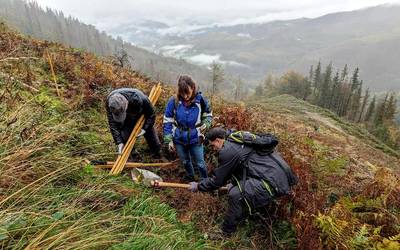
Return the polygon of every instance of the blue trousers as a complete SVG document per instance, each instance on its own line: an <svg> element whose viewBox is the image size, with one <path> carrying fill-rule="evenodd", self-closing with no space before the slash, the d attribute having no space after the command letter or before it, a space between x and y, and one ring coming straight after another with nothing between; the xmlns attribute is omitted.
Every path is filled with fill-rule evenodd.
<svg viewBox="0 0 400 250"><path fill-rule="evenodd" d="M208 174L207 173L207 169L204 158L204 148L202 144L183 145L181 144L176 143L175 146L176 151L180 159L186 170L186 173L188 177L194 177L194 166L197 168L200 174L201 179L206 178L207 178Z"/></svg>

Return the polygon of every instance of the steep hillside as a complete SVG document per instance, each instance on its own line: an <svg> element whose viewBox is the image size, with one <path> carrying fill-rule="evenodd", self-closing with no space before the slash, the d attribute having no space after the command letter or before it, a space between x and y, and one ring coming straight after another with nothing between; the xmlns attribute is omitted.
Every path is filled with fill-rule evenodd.
<svg viewBox="0 0 400 250"><path fill-rule="evenodd" d="M150 77L156 81L160 80L169 83L175 81L177 77L182 71L187 72L193 75L205 85L210 82L210 72L205 68L190 64L182 60L172 58L168 58L155 54L124 41L121 38L115 39L109 35L96 29L93 25L84 24L74 17L67 17L61 12L54 11L50 9L44 10L38 6L35 2L27 2L23 0L2 0L0 3L0 19L19 30L23 34L31 36L35 38L58 42L77 48L81 48L95 53L100 56L123 56L123 51L127 53L125 60L129 60L131 65L137 70Z"/></svg>
<svg viewBox="0 0 400 250"><path fill-rule="evenodd" d="M89 53L63 47L57 44L30 39L17 34L1 24L0 31L0 156L0 246L5 249L22 248L113 249L267 249L275 248L288 249L355 248L366 249L372 247L387 249L399 247L400 227L399 170L400 162L396 152L391 151L362 129L341 120L331 113L289 96L281 96L258 103L243 104L226 102L217 98L213 99L215 122L231 127L256 131L272 131L280 137L280 151L301 179L292 196L277 200L276 205L266 208L268 212L243 222L237 234L224 241L209 241L208 234L216 229L222 219L226 197L223 193L201 194L169 189L155 191L132 183L127 172L117 177L111 177L105 172L85 164L84 160L102 159L115 160L114 147L107 125L102 101L110 89L123 86L137 87L148 93L153 84L135 72L118 67ZM170 169L157 171L166 181L181 181L183 168L176 166ZM173 90L165 86L157 107L157 127L160 132L163 107ZM57 82L57 93L47 55L52 55ZM139 143L138 149L148 162L146 147ZM212 155L207 151L206 158L210 167L215 167Z"/></svg>
<svg viewBox="0 0 400 250"><path fill-rule="evenodd" d="M70 249L102 249L110 247L117 249L208 248L210 245L196 233L190 225L180 223L174 210L163 203L148 190L132 184L128 177L109 177L106 172L99 172L90 167L85 167L84 159L115 159L114 146L108 131L102 101L106 93L111 87L122 86L136 86L148 92L152 84L134 72L121 69L88 53L63 47L57 44L29 39L23 37L7 29L2 22L0 26L0 122L0 248L5 249L41 249L45 248ZM58 82L59 94L57 94L46 53L53 55L54 68Z"/></svg>

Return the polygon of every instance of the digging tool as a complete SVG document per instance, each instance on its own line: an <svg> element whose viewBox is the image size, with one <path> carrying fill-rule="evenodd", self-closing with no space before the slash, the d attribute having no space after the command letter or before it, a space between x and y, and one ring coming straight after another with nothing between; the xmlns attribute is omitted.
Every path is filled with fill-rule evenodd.
<svg viewBox="0 0 400 250"><path fill-rule="evenodd" d="M148 186L156 188L162 187L183 188L188 189L190 186L190 184L180 183L163 182L162 178L156 174L148 170L140 169L141 168L136 168L132 170L131 171L131 177L134 182L138 183L142 183ZM219 189L222 190L227 190L226 186Z"/></svg>
<svg viewBox="0 0 400 250"><path fill-rule="evenodd" d="M151 186L156 188L163 187L183 188L188 189L190 186L190 184L180 183L176 183L166 182L155 180L151 180L153 181L150 181ZM223 188L222 186L219 190L227 191L227 187L225 185Z"/></svg>

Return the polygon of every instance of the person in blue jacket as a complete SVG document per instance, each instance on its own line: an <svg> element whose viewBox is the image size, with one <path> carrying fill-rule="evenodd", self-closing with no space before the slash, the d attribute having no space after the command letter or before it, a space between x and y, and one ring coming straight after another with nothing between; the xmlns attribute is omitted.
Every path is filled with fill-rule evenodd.
<svg viewBox="0 0 400 250"><path fill-rule="evenodd" d="M211 126L212 120L212 112L209 104L206 98L197 89L196 84L190 76L186 75L181 75L178 80L178 92L176 96L172 96L167 103L163 121L164 143L167 144L170 152L176 151L180 160L184 166L186 171L186 178L189 182L194 180L194 165L199 171L201 180L208 177L207 168L204 159L204 149L203 144L205 131Z"/></svg>

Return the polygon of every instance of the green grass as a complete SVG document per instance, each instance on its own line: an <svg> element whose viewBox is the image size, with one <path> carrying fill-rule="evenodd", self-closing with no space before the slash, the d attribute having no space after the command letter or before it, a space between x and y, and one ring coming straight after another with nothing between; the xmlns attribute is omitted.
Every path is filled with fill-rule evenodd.
<svg viewBox="0 0 400 250"><path fill-rule="evenodd" d="M334 121L336 125L343 129L347 134L352 135L366 142L370 145L384 152L393 156L399 157L400 153L385 144L369 132L367 130L362 124L356 124L345 120L329 110L310 104L310 103L285 94L266 99L261 101L257 100L257 103L261 104L265 110L277 113L287 114L291 114L298 117L305 116L307 112L311 112L319 114L324 117L330 118Z"/></svg>

